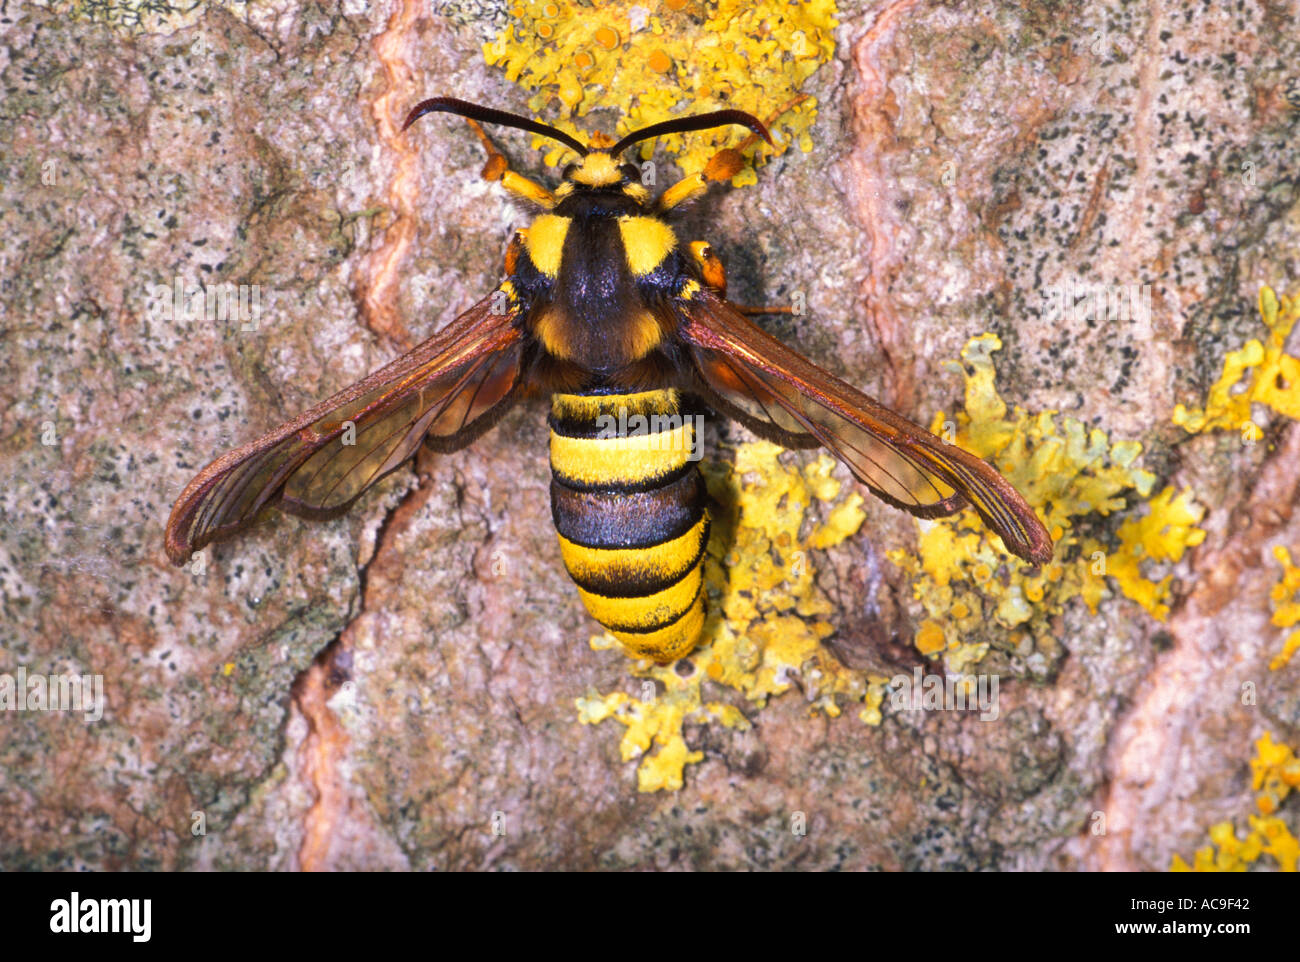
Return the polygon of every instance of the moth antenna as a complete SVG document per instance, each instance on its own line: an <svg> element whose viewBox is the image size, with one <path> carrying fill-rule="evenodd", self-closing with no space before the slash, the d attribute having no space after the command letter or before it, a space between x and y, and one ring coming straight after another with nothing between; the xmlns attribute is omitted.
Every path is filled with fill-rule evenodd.
<svg viewBox="0 0 1300 962"><path fill-rule="evenodd" d="M405 131L414 121L427 114L437 112L450 113L486 123L516 128L538 134L558 142L585 157L589 149L571 136L559 130L526 117L472 103L451 97L435 97L421 102L410 111L401 129Z"/></svg>
<svg viewBox="0 0 1300 962"><path fill-rule="evenodd" d="M774 147L774 143L765 125L757 117L742 111L729 109L674 119L657 123L627 135L610 148L610 154L617 155L639 141L667 134L696 131L734 124L746 127Z"/></svg>

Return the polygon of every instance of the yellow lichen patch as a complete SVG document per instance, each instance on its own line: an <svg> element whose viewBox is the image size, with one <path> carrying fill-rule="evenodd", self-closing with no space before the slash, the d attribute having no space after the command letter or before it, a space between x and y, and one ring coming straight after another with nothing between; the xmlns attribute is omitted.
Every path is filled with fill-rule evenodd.
<svg viewBox="0 0 1300 962"><path fill-rule="evenodd" d="M1017 407L1012 414L996 390L992 354L1002 346L998 337L988 334L972 339L962 351L962 362L947 365L965 378L964 411L953 416L937 415L930 429L993 463L1016 487L1045 522L1056 545L1055 560L1038 569L1009 554L971 510L931 522L919 521L919 551L891 551L888 556L911 576L915 595L928 615L915 638L917 649L927 654L941 654L950 673L980 661L993 641L1026 657L1059 651L1050 622L1071 598L1080 597L1093 612L1110 592L1108 577L1126 595L1141 603L1157 617L1165 617L1170 577L1154 583L1142 574L1141 564L1178 561L1186 547L1200 543L1205 533L1194 526L1204 513L1185 493L1177 495L1168 489L1152 500L1146 516L1121 527L1118 545L1108 545L1080 529L1085 517L1111 515L1150 495L1156 477L1136 465L1142 445L1129 441L1111 442L1103 432L1052 411L1031 414Z"/></svg>
<svg viewBox="0 0 1300 962"><path fill-rule="evenodd" d="M1278 627L1287 628L1300 624L1300 567L1292 563L1291 555L1285 547L1275 546L1274 555L1283 567L1282 579L1272 588L1271 597L1275 607L1271 623ZM1269 667L1274 671L1282 669L1300 648L1300 629L1290 634L1284 642L1282 651L1271 659Z"/></svg>
<svg viewBox="0 0 1300 962"><path fill-rule="evenodd" d="M935 654L944 650L947 645L942 625L932 620L926 619L918 628L914 642L918 650L923 654ZM954 615L958 605L966 606L959 602L954 606Z"/></svg>
<svg viewBox="0 0 1300 962"><path fill-rule="evenodd" d="M1172 575L1167 575L1158 582L1149 581L1140 571L1139 562L1147 559L1158 562L1178 562L1186 548L1200 544L1207 533L1196 526L1204 515L1204 509L1191 503L1189 492L1184 492L1175 498L1173 488L1168 487L1150 501L1148 514L1126 520L1117 532L1122 547L1111 554L1108 572L1126 596L1142 605L1152 616L1164 622L1170 610L1164 602L1168 597Z"/></svg>
<svg viewBox="0 0 1300 962"><path fill-rule="evenodd" d="M601 2L567 2L557 16L548 12L549 3L520 3L511 10L511 19L497 38L483 47L487 64L503 69L508 79L535 92L528 104L535 113L552 116L559 107L558 127L584 138L571 123L597 108L612 107L620 113L620 135L682 114L740 108L765 120L775 111L790 105L772 126L778 154L796 142L805 153L813 148L809 132L816 115L816 101L799 94L807 79L834 54L835 0L799 0L795 2L716 0L712 2L650 4L628 0ZM666 151L679 155L684 170L698 172L718 148L738 142L745 134L733 127L660 138ZM748 166L732 180L736 186L755 181ZM766 145L754 144L746 151L760 158L772 152ZM547 163L557 163L563 150L553 148ZM647 158L654 144L648 142L640 149Z"/></svg>
<svg viewBox="0 0 1300 962"><path fill-rule="evenodd" d="M1286 341L1300 316L1300 296L1278 298L1272 289L1266 286L1259 293L1259 311L1270 335L1265 343L1253 339L1240 349L1227 355L1220 378L1209 390L1204 409L1190 410L1180 404L1175 409L1173 421L1192 434L1221 428L1240 431L1244 440L1259 440L1259 430L1252 418L1252 403L1260 403L1290 418L1300 420L1300 359L1284 353ZM1249 380L1241 384L1249 372Z"/></svg>
<svg viewBox="0 0 1300 962"><path fill-rule="evenodd" d="M684 765L702 761L702 752L689 750L682 735L682 727L687 719L711 713L729 727L749 727L742 714L739 718L731 716L735 709L715 704L703 705L697 700L698 688L668 680L663 694L640 700L618 691L603 697L594 695L576 700L580 723L595 724L612 717L623 723L626 728L621 745L622 758L626 761L642 756L655 744L658 750L644 758L638 770L638 788L644 792L681 789ZM617 643L608 635L611 644L598 647L614 647Z"/></svg>
<svg viewBox="0 0 1300 962"><path fill-rule="evenodd" d="M577 699L580 721L593 724L611 717L627 727L620 747L625 760L643 757L637 773L640 791L681 788L683 766L702 760L699 753L689 751L682 734L684 723L715 721L737 730L750 726L744 714L731 705L706 699L706 684L734 689L756 707L798 686L810 703L810 710L838 717L842 704L859 703L859 719L878 725L887 678L845 668L821 643L834 631L829 619L836 609L815 583L814 552L842 542L858 530L864 518L861 495L847 490L832 474L836 464L824 455L802 469L782 463L779 446L760 442L738 446L733 465L702 465L715 505L714 526L704 564L710 611L701 645L684 661L666 667L638 661L631 672L644 683L638 698L620 692ZM594 649L615 648L614 639L605 634L591 639ZM809 519L810 508L819 502L820 525Z"/></svg>
<svg viewBox="0 0 1300 962"><path fill-rule="evenodd" d="M1256 741L1256 757L1251 760L1255 792L1261 792L1255 799L1262 815L1249 815L1247 819L1250 829L1245 839L1239 839L1232 821L1217 822L1209 831L1211 844L1197 850L1190 865L1176 853L1171 859L1171 871L1225 872L1245 871L1263 855L1271 855L1282 872L1295 872L1300 858L1300 843L1283 820L1273 814L1292 788L1300 786L1300 761L1288 746L1274 743L1269 732Z"/></svg>
<svg viewBox="0 0 1300 962"><path fill-rule="evenodd" d="M1170 871L1177 872L1243 872L1259 858L1263 847L1262 838L1258 832L1252 831L1244 841L1237 838L1233 824L1225 821L1212 826L1209 832L1212 844L1197 850L1190 866L1178 853L1172 856Z"/></svg>
<svg viewBox="0 0 1300 962"><path fill-rule="evenodd" d="M1253 790L1257 792L1256 803L1261 815L1274 815L1293 788L1300 788L1300 760L1288 745L1272 742L1271 733L1265 733L1256 743L1256 757L1251 760L1253 780Z"/></svg>

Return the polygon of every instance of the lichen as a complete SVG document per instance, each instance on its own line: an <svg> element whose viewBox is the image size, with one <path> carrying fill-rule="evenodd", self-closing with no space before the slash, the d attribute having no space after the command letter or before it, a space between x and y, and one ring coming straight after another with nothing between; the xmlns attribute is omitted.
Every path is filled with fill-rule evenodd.
<svg viewBox="0 0 1300 962"><path fill-rule="evenodd" d="M1209 391L1203 408L1189 409L1181 404L1176 406L1172 420L1191 434L1221 430L1239 431L1243 442L1252 443L1262 438L1261 426L1256 421L1252 405L1259 404L1286 417L1300 420L1300 359L1285 353L1286 342L1300 318L1300 296L1277 296L1271 287L1264 286L1259 291L1258 308L1269 337L1263 342L1255 338L1225 357L1221 375ZM1286 547L1276 546L1273 553L1283 567L1282 577L1271 593L1275 607L1272 624L1286 629L1300 623L1300 570L1292 562ZM1277 671L1287 665L1300 647L1300 631L1295 631L1284 640L1282 650L1270 660L1270 670Z"/></svg>
<svg viewBox="0 0 1300 962"><path fill-rule="evenodd" d="M487 64L502 68L507 78L534 92L528 106L538 115L557 104L561 113L547 120L572 133L579 133L572 121L600 107L617 109L620 134L680 115L683 103L694 113L735 108L772 121L777 155L796 142L805 153L813 149L809 130L816 117L816 100L800 93L806 80L833 55L837 5L831 0L768 2L666 0L656 4L625 2L567 2L522 2L510 7L511 19L494 41L483 46ZM659 138L665 151L677 155L684 170L698 172L717 149L736 141L733 128ZM750 140L745 152L760 160L774 151ZM748 167L732 181L737 186L755 181L752 169ZM546 161L555 164L563 151L553 148ZM646 158L654 145L648 142L641 149Z"/></svg>
<svg viewBox="0 0 1300 962"><path fill-rule="evenodd" d="M1269 332L1266 343L1254 338L1226 356L1221 376L1211 388L1202 409L1190 410L1181 404L1176 406L1172 420L1191 434L1223 429L1240 431L1244 440L1255 441L1262 435L1252 415L1252 404L1258 403L1292 419L1300 419L1300 359L1286 354L1284 350L1287 339L1300 316L1300 296L1278 298L1272 289L1266 286L1260 289L1258 304L1262 319Z"/></svg>
<svg viewBox="0 0 1300 962"><path fill-rule="evenodd" d="M1266 732L1256 743L1256 756L1251 760L1252 788L1257 794L1256 803L1261 815L1274 816L1293 788L1300 788L1300 760L1288 745L1273 742L1271 734Z"/></svg>
<svg viewBox="0 0 1300 962"><path fill-rule="evenodd" d="M1274 556L1283 567L1283 573L1278 583L1272 588L1270 596L1274 604L1272 623L1276 627L1287 628L1300 624L1300 566L1293 564L1289 551L1284 546L1274 546ZM1300 646L1300 630L1296 630L1287 637L1280 652L1271 659L1269 667L1273 671L1279 670L1288 664Z"/></svg>
<svg viewBox="0 0 1300 962"><path fill-rule="evenodd" d="M1210 844L1197 850L1190 865L1176 853L1171 860L1171 871L1225 872L1246 870L1264 854L1270 855L1283 872L1295 872L1300 855L1300 841L1293 835L1285 821L1274 814L1293 788L1300 787L1300 761L1289 746L1273 742L1271 733L1266 733L1255 743L1256 755L1251 762L1256 803L1261 815L1247 815L1249 831L1244 839L1238 838L1233 822L1225 820L1209 828Z"/></svg>
<svg viewBox="0 0 1300 962"><path fill-rule="evenodd" d="M798 685L810 703L810 711L838 717L844 703L860 704L859 719L879 725L886 678L843 667L821 643L832 634L833 603L816 584L814 558L819 551L844 541L858 530L864 519L861 495L849 490L832 474L836 462L824 455L801 469L773 443L757 442L738 445L733 464L702 464L714 505L714 525L704 564L711 609L700 647L685 660L669 666L635 662L631 674L646 681L639 698L618 691L603 696L595 692L576 700L580 721L591 725L612 717L626 727L620 750L625 761L640 757L637 785L643 793L682 787L684 766L702 761L702 753L687 749L683 725L713 721L736 730L750 727L746 715L734 706L705 698L707 691L731 688L757 709ZM606 633L590 639L593 649L613 649L618 643ZM813 523L808 511L818 501L823 522Z"/></svg>
<svg viewBox="0 0 1300 962"><path fill-rule="evenodd" d="M1151 495L1156 476L1137 466L1142 445L1132 441L1111 442L1104 432L1050 410L1031 415L1017 406L1012 414L996 389L992 354L1002 347L996 335L984 334L966 343L961 362L945 365L965 378L964 411L935 417L932 431L993 463L1023 495L1050 530L1056 548L1053 562L1039 569L1010 554L971 509L933 522L919 521L919 552L898 549L887 556L911 576L914 594L928 613L913 641L921 653L942 657L948 672L963 672L984 657L992 642L1025 658L1031 672L1042 675L1059 651L1051 622L1072 598L1080 597L1093 613L1110 593L1108 577L1118 590L1162 621L1168 614L1171 575L1152 582L1142 566L1178 561L1187 547L1201 543L1206 533L1196 527L1205 510L1193 504L1189 493L1166 488L1150 500L1146 516L1126 520L1111 543L1092 533L1092 518L1110 516Z"/></svg>
<svg viewBox="0 0 1300 962"><path fill-rule="evenodd" d="M1165 601L1169 596L1172 575L1167 575L1158 582L1147 579L1138 567L1141 560L1178 563L1188 547L1199 545L1207 533L1196 526L1204 516L1205 509L1190 502L1190 493L1185 491L1175 497L1173 487L1167 487L1150 501L1146 515L1127 519L1117 533L1121 547L1110 555L1108 574L1115 579L1126 596L1136 601L1158 620L1165 621L1170 610Z"/></svg>

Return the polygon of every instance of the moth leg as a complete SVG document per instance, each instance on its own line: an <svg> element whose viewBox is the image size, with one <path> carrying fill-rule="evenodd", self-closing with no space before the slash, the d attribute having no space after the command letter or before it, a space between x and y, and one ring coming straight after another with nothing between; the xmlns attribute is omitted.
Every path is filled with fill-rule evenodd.
<svg viewBox="0 0 1300 962"><path fill-rule="evenodd" d="M743 169L746 162L742 152L757 143L757 136L751 133L736 148L722 148L710 158L703 171L687 176L663 192L658 201L658 210L666 211L705 192L709 182L729 180ZM766 122L770 127L782 115L807 99L809 95L800 94L776 110Z"/></svg>
<svg viewBox="0 0 1300 962"><path fill-rule="evenodd" d="M788 314L792 315L802 313L791 306L732 305L734 309L742 314L751 315Z"/></svg>
<svg viewBox="0 0 1300 962"><path fill-rule="evenodd" d="M469 124L489 154L481 174L483 179L489 181L499 181L506 190L530 202L547 209L553 208L557 200L551 191L532 180L512 170L507 159L495 146L477 120L467 119Z"/></svg>
<svg viewBox="0 0 1300 962"><path fill-rule="evenodd" d="M725 267L711 245L706 241L693 241L688 245L690 254L700 268L704 286L717 293L719 297L725 298L727 285ZM752 315L763 314L793 314L796 310L791 306L775 307L731 305L742 314Z"/></svg>
<svg viewBox="0 0 1300 962"><path fill-rule="evenodd" d="M504 258L503 271L506 277L513 277L516 271L519 256L525 245L525 232L520 229L515 231L507 247Z"/></svg>
<svg viewBox="0 0 1300 962"><path fill-rule="evenodd" d="M706 192L709 182L726 181L737 175L745 166L745 159L737 148L723 148L713 155L706 164L704 170L685 177L664 191L658 200L657 206L660 211L666 211Z"/></svg>

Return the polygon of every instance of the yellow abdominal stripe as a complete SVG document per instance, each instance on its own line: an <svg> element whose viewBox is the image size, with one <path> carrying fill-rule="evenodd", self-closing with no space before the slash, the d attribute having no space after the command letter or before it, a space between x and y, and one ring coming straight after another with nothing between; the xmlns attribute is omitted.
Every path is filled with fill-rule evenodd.
<svg viewBox="0 0 1300 962"><path fill-rule="evenodd" d="M681 580L659 592L644 597L608 597L593 593L579 586L578 591L590 614L598 621L612 630L633 633L674 622L687 610L699 592L702 579L702 567L696 566Z"/></svg>
<svg viewBox="0 0 1300 962"><path fill-rule="evenodd" d="M678 397L675 389L663 389L627 394L602 394L590 395L554 394L552 398L552 413L558 418L587 421L594 421L602 415L618 416L621 410L626 412L629 417L636 415L647 417L666 411L678 410Z"/></svg>
<svg viewBox="0 0 1300 962"><path fill-rule="evenodd" d="M655 581L665 581L681 577L699 557L708 523L707 513L689 531L678 537L651 547L625 549L617 548L591 548L572 542L560 535L559 540L562 558L566 568L575 581L590 583L611 570L623 572L643 572Z"/></svg>
<svg viewBox="0 0 1300 962"><path fill-rule="evenodd" d="M688 462L692 445L693 431L690 422L683 420L682 424L674 430L657 433L594 439L571 438L552 432L550 446L551 466L562 478L587 485L610 484L636 484L667 475L681 468Z"/></svg>
<svg viewBox="0 0 1300 962"><path fill-rule="evenodd" d="M705 617L703 592L699 593L688 612L674 623L652 632L634 633L610 629L610 633L620 642L626 652L634 656L648 658L665 665L687 654L694 648L703 628Z"/></svg>

